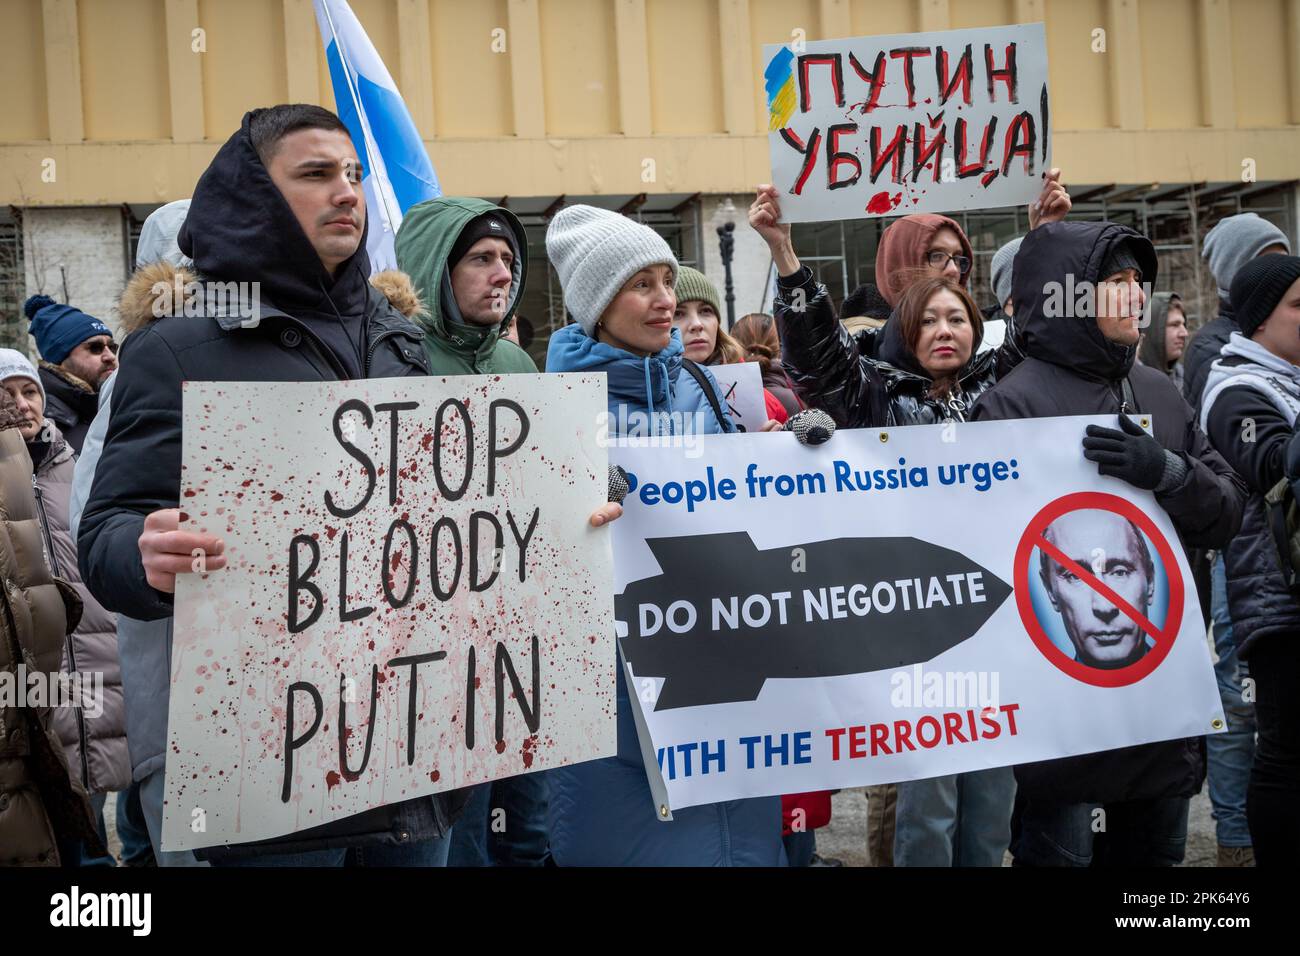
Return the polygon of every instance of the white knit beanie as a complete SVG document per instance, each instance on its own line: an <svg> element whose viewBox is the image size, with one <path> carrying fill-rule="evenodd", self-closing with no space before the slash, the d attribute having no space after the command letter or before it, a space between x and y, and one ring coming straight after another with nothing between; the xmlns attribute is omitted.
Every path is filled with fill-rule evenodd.
<svg viewBox="0 0 1300 956"><path fill-rule="evenodd" d="M42 392L43 403L46 399L45 389L36 369L26 355L16 350L8 348L0 348L0 383L12 377L25 377L35 382Z"/></svg>
<svg viewBox="0 0 1300 956"><path fill-rule="evenodd" d="M586 205L573 205L562 208L552 219L546 234L547 255L559 275L565 306L589 336L593 335L598 320L626 281L638 271L651 265L668 264L676 275L678 263L668 244L655 231L616 212Z"/></svg>

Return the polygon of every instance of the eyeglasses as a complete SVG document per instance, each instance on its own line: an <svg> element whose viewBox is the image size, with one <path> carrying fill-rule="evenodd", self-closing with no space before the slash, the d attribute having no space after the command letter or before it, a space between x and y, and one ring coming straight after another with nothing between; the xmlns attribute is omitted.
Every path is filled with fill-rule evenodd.
<svg viewBox="0 0 1300 956"><path fill-rule="evenodd" d="M86 343L87 351L93 356L100 356L106 348L115 355L118 350L118 344L114 341L110 340L107 342L97 340Z"/></svg>
<svg viewBox="0 0 1300 956"><path fill-rule="evenodd" d="M939 250L933 250L927 253L927 264L935 269L942 270L950 260L956 265L962 275L967 273L971 265L971 259L962 255L950 255Z"/></svg>

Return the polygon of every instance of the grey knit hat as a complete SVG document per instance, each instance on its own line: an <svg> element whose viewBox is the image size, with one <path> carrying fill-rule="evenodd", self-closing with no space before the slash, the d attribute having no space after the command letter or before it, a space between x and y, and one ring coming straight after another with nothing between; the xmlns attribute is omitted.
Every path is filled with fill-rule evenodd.
<svg viewBox="0 0 1300 956"><path fill-rule="evenodd" d="M1013 261L1024 237L1017 237L1000 247L992 257L991 266L990 285L1000 307L1004 307L1011 298L1012 294Z"/></svg>
<svg viewBox="0 0 1300 956"><path fill-rule="evenodd" d="M1288 238L1277 226L1253 213L1243 213L1223 218L1207 233L1203 242L1203 255L1215 279L1220 300L1230 301L1230 291L1237 272L1247 263L1259 255L1263 249L1275 244L1281 244L1289 255L1291 250Z"/></svg>
<svg viewBox="0 0 1300 956"><path fill-rule="evenodd" d="M593 335L598 320L625 282L638 271L650 265L667 264L677 273L679 264L667 243L655 231L616 212L586 205L573 205L561 209L551 221L546 234L547 256L559 275L565 306L587 335Z"/></svg>

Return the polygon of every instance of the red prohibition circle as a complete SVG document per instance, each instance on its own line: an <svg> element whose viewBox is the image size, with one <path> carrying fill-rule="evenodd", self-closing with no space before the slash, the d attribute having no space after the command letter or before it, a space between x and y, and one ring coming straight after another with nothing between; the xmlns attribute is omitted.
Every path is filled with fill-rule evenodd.
<svg viewBox="0 0 1300 956"><path fill-rule="evenodd" d="M1061 497L1042 508L1031 520L1019 542L1014 560L1013 579L1017 605L1023 625L1039 651L1058 669L1081 682L1102 687L1118 687L1136 683L1154 671L1168 654L1179 632L1184 606L1184 583L1174 551L1151 519L1131 502L1113 495L1095 492L1080 492ZM1062 514L1077 510L1105 510L1135 522L1155 547L1163 565L1168 583L1169 598L1164 627L1160 628L1156 646L1135 663L1112 670L1095 668L1066 656L1048 636L1034 610L1029 583L1029 564L1032 553L1045 529Z"/></svg>

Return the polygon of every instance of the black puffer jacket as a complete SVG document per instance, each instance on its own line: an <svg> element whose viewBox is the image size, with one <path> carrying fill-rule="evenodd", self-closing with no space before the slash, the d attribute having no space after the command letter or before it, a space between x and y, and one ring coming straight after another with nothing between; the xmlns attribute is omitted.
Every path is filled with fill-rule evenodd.
<svg viewBox="0 0 1300 956"><path fill-rule="evenodd" d="M982 397L974 410L974 421L1119 413L1125 402L1126 380L1136 405L1128 410L1152 415L1154 435L1164 448L1179 455L1187 467L1183 482L1156 498L1168 513L1185 547L1222 547L1239 529L1246 492L1238 477L1211 446L1175 386L1164 372L1134 364L1136 350L1104 339L1094 317L1047 317L1047 299L1073 274L1075 286L1097 282L1107 254L1120 240L1131 240L1142 261L1144 281L1154 281L1157 258L1149 241L1129 228L1105 221L1042 224L1027 235L1015 259L1013 300L1017 303L1016 324L1022 335L1027 358ZM1192 795L1199 787L1204 773L1199 744L1194 740L1163 742L1019 766L1015 768L1021 790L1027 797L1063 802L1106 802Z"/></svg>
<svg viewBox="0 0 1300 956"><path fill-rule="evenodd" d="M1203 411L1206 430L1214 445L1243 478L1250 491L1240 532L1224 549L1229 609L1233 625L1233 638L1242 657L1247 659L1258 641L1274 635L1300 633L1300 604L1282 576L1279 553L1266 517L1264 495L1284 477L1294 478L1300 471L1295 461L1287 462L1288 453L1295 457L1300 448L1292 447L1300 406L1295 391L1275 402L1265 390L1273 384L1275 394L1286 395L1275 387L1279 381L1296 379L1295 373L1288 374L1283 361L1276 367L1262 367L1240 351L1257 347L1239 335L1232 338L1229 350L1209 371L1206 394L1213 400ZM1241 383L1224 385L1220 391L1213 388L1216 382Z"/></svg>
<svg viewBox="0 0 1300 956"><path fill-rule="evenodd" d="M778 278L778 294L774 303L786 370L804 404L825 410L840 427L884 427L966 420L976 399L994 384L1000 371L1007 371L1012 364L1010 349L976 355L960 372L957 390L940 399L929 395L933 382L902 341L900 323L893 316L877 334L852 336L837 319L825 286L805 266L792 276ZM794 308L798 295L800 289L805 307L801 312Z"/></svg>
<svg viewBox="0 0 1300 956"><path fill-rule="evenodd" d="M234 315L166 316L130 333L124 342L106 439L79 527L79 561L86 586L106 608L145 621L169 619L173 599L147 584L137 542L148 513L178 506L182 448L182 383L186 381L324 381L345 379L347 366L358 362L365 378L427 375L430 367L421 342L424 334L369 282L364 236L356 253L330 277L252 147L246 115L242 128L223 146L197 185L179 243L204 279L220 282L261 282L261 304L255 323ZM393 804L274 840L198 852L208 858L299 852L338 846L401 845L445 834L464 800L464 790ZM349 337L361 345L355 355L338 356L338 345L350 350ZM321 329L330 316L341 326L335 330ZM157 655L170 654L169 647L158 646Z"/></svg>

